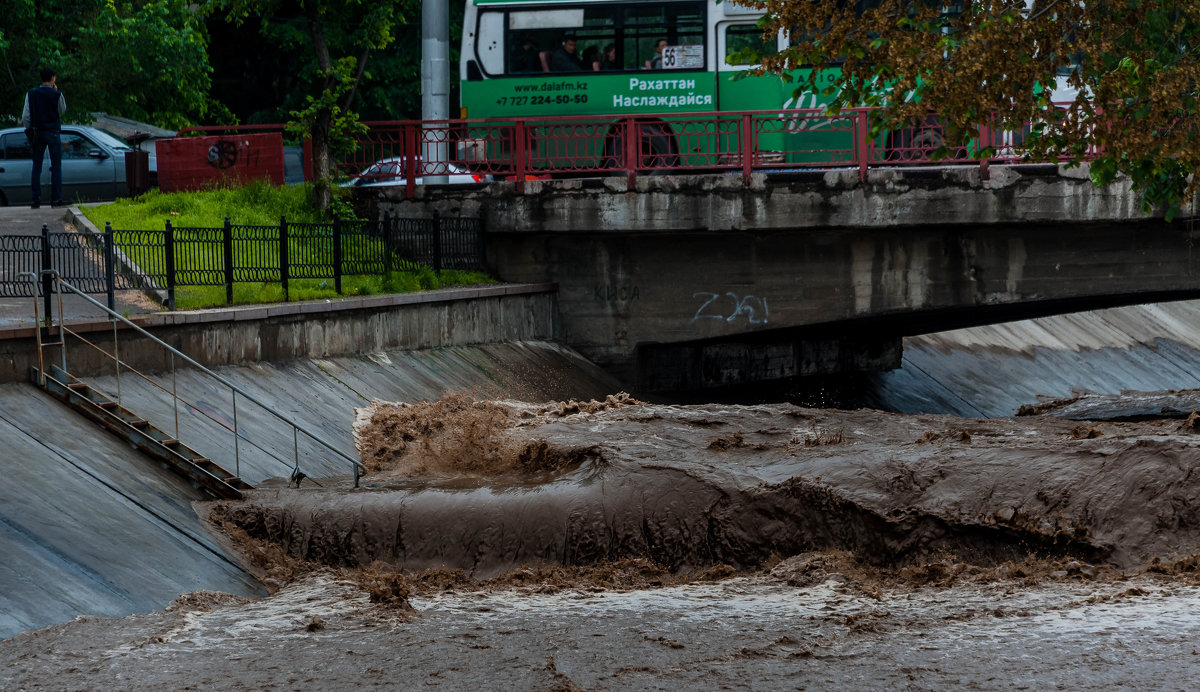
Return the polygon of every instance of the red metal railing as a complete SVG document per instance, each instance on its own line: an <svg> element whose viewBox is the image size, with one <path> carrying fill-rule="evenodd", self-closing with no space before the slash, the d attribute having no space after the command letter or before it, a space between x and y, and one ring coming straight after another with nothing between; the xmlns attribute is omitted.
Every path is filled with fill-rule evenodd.
<svg viewBox="0 0 1200 692"><path fill-rule="evenodd" d="M338 174L376 184L403 185L409 197L432 176L452 176L451 181L497 179L524 181L537 178L624 175L631 182L639 175L658 173L740 173L747 183L755 172L854 169L864 181L870 168L938 164L979 166L986 177L988 164L1030 161L1023 146L1031 126L1016 131L994 128L985 123L964 134L951 135L935 114L907 127L871 134L870 109L853 109L832 116L819 109L621 116L573 116L540 118L367 122L369 130L353 153L335 162ZM235 129L277 129L281 126L245 126L241 128L189 128L211 132ZM988 146L995 154L981 160L974 155Z"/></svg>
<svg viewBox="0 0 1200 692"><path fill-rule="evenodd" d="M338 162L340 170L353 178L377 160L402 159L403 175L392 178L396 184L404 184L410 197L426 177L468 172L521 182L533 178L620 174L630 178L649 173L692 173L739 172L747 182L756 171L777 172L841 168L857 170L864 181L870 168L936 163L980 166L986 176L988 163L1015 163L1029 160L1023 146L1029 127L1016 131L995 129L985 124L954 140L935 114L908 127L871 135L869 109L855 109L831 116L818 109L803 110L625 116L578 116L508 120L459 120L374 122L355 154ZM983 159L975 158L975 152L993 146L995 154Z"/></svg>

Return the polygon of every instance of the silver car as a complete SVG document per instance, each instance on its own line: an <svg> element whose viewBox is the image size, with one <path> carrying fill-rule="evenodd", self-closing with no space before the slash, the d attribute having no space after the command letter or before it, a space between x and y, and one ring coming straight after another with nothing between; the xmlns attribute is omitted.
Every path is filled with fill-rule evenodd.
<svg viewBox="0 0 1200 692"><path fill-rule="evenodd" d="M63 125L61 138L63 151L62 164L63 199L68 202L83 201L106 201L128 194L125 170L125 153L133 150L125 143L104 131L92 127ZM22 205L31 203L31 182L32 164L31 149L22 128L0 129L0 205ZM41 185L43 202L50 198L50 183L49 158L48 153L43 160Z"/></svg>
<svg viewBox="0 0 1200 692"><path fill-rule="evenodd" d="M402 157L394 157L375 162L348 182L342 184L343 187L353 187L368 188L406 185L405 168L406 160ZM445 176L447 184L462 184L487 183L492 181L492 176L473 172L459 165L452 163L445 163L438 167L437 173L428 174L429 177L438 176ZM417 186L426 184L426 176L420 175L415 178L414 182Z"/></svg>

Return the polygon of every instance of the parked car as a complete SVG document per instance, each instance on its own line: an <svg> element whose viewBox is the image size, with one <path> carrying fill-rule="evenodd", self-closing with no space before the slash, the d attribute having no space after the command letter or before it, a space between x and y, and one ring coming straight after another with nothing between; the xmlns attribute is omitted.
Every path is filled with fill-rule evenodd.
<svg viewBox="0 0 1200 692"><path fill-rule="evenodd" d="M345 187L357 187L366 188L405 185L405 159L401 156L378 161L362 171L359 175L343 185ZM492 176L474 173L463 167L447 162L445 172L440 174L447 176L447 184L467 184L492 182ZM430 174L415 178L415 184L419 185L426 184L425 179L439 174Z"/></svg>
<svg viewBox="0 0 1200 692"><path fill-rule="evenodd" d="M63 149L62 163L63 199L68 202L83 201L106 201L128 194L125 170L125 153L132 150L126 143L103 131L92 127L64 125L61 138ZM29 204L31 200L31 182L32 162L31 149L23 129L19 128L0 129L0 204L7 205ZM50 200L50 185L49 156L43 159L42 178L42 201Z"/></svg>

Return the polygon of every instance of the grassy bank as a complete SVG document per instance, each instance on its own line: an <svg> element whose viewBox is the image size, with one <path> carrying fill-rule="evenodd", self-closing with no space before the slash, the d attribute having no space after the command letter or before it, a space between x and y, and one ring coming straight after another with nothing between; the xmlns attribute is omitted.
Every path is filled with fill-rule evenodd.
<svg viewBox="0 0 1200 692"><path fill-rule="evenodd" d="M278 225L282 216L291 224L322 223L328 218L311 204L311 188L307 186L273 186L259 181L242 187L227 187L198 192L163 193L153 190L136 198L119 200L109 204L84 208L84 213L99 229L109 222L116 231L117 246L135 241L133 234L123 234L118 231L162 231L168 221L176 228L221 228L227 216L235 225ZM479 272L443 270L440 275L427 266L415 270L342 277L342 296L408 292L495 282L491 277ZM181 284L176 288L176 306L180 309L211 307L226 304L225 286L192 286ZM285 298L280 283L240 282L234 284L233 302L237 304L279 302ZM338 297L333 279L290 279L288 295L291 300L324 299ZM198 267L223 266L219 250L212 249L199 256L176 257L176 262L194 263ZM149 271L158 271L166 262L161 250L158 255L141 260ZM304 248L302 253L311 257L331 252L327 242ZM253 258L254 266L264 266L266 254L260 252ZM186 237L187 231L180 231L176 238ZM278 261L276 257L272 265L277 271Z"/></svg>

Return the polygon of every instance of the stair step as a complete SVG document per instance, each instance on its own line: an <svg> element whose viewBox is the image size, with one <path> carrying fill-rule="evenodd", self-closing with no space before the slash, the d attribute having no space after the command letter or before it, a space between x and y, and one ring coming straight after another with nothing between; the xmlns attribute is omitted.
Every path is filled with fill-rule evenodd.
<svg viewBox="0 0 1200 692"><path fill-rule="evenodd" d="M91 388L86 382L79 381L58 367L51 365L46 369L32 368L33 381L48 393L82 414L103 425L154 459L186 477L196 486L215 498L240 499L242 490L250 490L253 486L223 468L212 460L204 457L188 458L197 454L178 439L169 437L147 420L138 417L104 395ZM129 427L114 425L114 417Z"/></svg>

